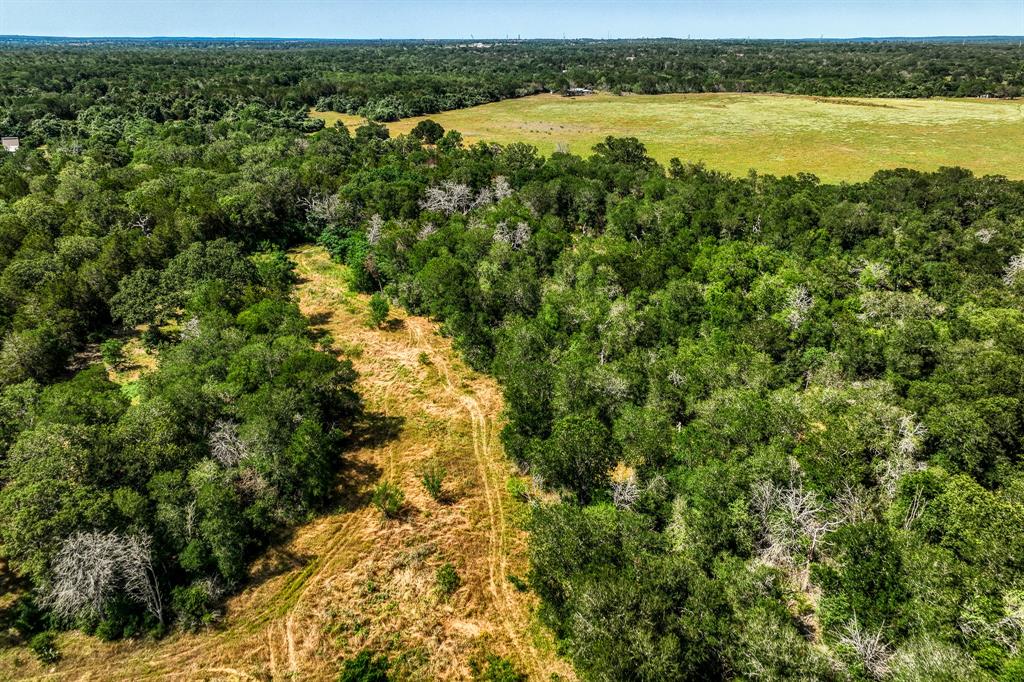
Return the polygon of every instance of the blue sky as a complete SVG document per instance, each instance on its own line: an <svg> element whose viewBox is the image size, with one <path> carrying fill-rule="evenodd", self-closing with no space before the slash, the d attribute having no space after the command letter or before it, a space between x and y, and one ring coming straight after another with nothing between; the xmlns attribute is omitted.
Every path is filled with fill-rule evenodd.
<svg viewBox="0 0 1024 682"><path fill-rule="evenodd" d="M1024 35L1024 0L633 0L331 0L0 0L0 34L87 36L236 36L349 38L527 37L760 37L764 38L957 35Z"/></svg>

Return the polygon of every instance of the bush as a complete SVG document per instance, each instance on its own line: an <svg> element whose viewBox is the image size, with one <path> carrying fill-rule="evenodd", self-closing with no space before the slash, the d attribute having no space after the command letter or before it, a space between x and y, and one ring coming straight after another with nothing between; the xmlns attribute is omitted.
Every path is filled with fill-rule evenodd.
<svg viewBox="0 0 1024 682"><path fill-rule="evenodd" d="M333 259L340 262L346 261L349 233L349 229L344 226L332 225L324 227L317 239L317 243L325 248Z"/></svg>
<svg viewBox="0 0 1024 682"><path fill-rule="evenodd" d="M56 633L52 631L44 631L32 637L29 641L29 647L41 663L54 663L60 659L60 653L57 647L56 640Z"/></svg>
<svg viewBox="0 0 1024 682"><path fill-rule="evenodd" d="M389 304L384 296L380 293L376 293L371 296L369 303L370 321L370 327L378 327L387 320L390 310Z"/></svg>
<svg viewBox="0 0 1024 682"><path fill-rule="evenodd" d="M338 679L339 682L386 682L389 678L387 673L389 665L388 660L385 656L375 654L368 650L364 650L353 658L345 661Z"/></svg>
<svg viewBox="0 0 1024 682"><path fill-rule="evenodd" d="M194 630L210 624L216 619L218 614L214 611L215 595L207 581L201 581L186 587L182 586L174 588L172 592L172 607L180 625L185 629Z"/></svg>
<svg viewBox="0 0 1024 682"><path fill-rule="evenodd" d="M31 594L26 594L18 598L10 608L11 616L11 625L22 639L29 639L35 634L47 628L49 624L48 613L42 609Z"/></svg>
<svg viewBox="0 0 1024 682"><path fill-rule="evenodd" d="M436 581L438 590L441 595L446 597L451 595L458 589L461 584L461 579L453 565L449 561L438 568L436 575Z"/></svg>
<svg viewBox="0 0 1024 682"><path fill-rule="evenodd" d="M387 518L394 518L398 516L404 503L404 494L398 486L389 482L383 482L377 486L374 490L372 498L372 502Z"/></svg>
<svg viewBox="0 0 1024 682"><path fill-rule="evenodd" d="M109 366L113 368L119 367L124 361L124 343L118 339L111 338L103 342L100 346L100 351L103 361Z"/></svg>
<svg viewBox="0 0 1024 682"><path fill-rule="evenodd" d="M440 501L444 498L443 482L447 472L444 466L436 462L429 465L421 474L420 480L427 491L435 501Z"/></svg>
<svg viewBox="0 0 1024 682"><path fill-rule="evenodd" d="M507 481L507 491L513 498L522 502L525 502L529 500L529 489L525 481L520 478L513 476Z"/></svg>

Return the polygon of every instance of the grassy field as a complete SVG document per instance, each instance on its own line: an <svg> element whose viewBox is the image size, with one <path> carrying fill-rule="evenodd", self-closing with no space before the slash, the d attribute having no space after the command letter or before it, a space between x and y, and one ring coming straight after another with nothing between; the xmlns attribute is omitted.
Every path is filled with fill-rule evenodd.
<svg viewBox="0 0 1024 682"><path fill-rule="evenodd" d="M432 115L444 128L460 130L468 141L529 142L548 154L561 145L576 153L585 154L607 135L635 136L645 143L650 153L664 164L675 157L739 175L752 168L770 174L814 173L825 181L862 180L878 169L904 167L928 170L957 164L980 174L1000 174L1017 179L1024 179L1024 102L1003 100L897 99L844 99L775 95L725 94L664 95L651 96L598 94L574 99L547 94ZM330 123L338 119L351 126L361 124L360 118L331 112L313 113ZM391 123L393 134L408 132L421 118Z"/></svg>

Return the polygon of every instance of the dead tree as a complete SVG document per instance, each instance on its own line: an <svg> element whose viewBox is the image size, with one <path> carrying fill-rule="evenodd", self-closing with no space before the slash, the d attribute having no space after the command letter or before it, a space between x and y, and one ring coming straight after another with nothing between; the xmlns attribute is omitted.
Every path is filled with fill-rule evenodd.
<svg viewBox="0 0 1024 682"><path fill-rule="evenodd" d="M448 216L458 213L466 213L472 205L473 193L469 186L448 180L438 185L427 189L425 198L420 201L420 207L425 210L441 213Z"/></svg>
<svg viewBox="0 0 1024 682"><path fill-rule="evenodd" d="M238 434L238 425L228 420L218 420L209 434L208 441L210 451L215 460L224 468L230 468L235 466L249 455L247 447Z"/></svg>
<svg viewBox="0 0 1024 682"><path fill-rule="evenodd" d="M76 533L65 540L51 564L51 581L44 594L43 602L62 618L72 618L84 613L99 616L116 594L124 593L132 600L141 604L162 623L163 609L157 578L152 565L151 550L151 538L147 535L123 535L116 532L93 531Z"/></svg>

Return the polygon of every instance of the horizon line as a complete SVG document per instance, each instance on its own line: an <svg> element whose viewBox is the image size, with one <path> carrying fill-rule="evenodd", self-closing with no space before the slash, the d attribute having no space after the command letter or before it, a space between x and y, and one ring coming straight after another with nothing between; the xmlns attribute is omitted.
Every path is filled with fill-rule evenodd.
<svg viewBox="0 0 1024 682"><path fill-rule="evenodd" d="M472 36L430 37L309 37L214 35L66 35L44 34L0 34L0 40L20 39L55 40L180 40L239 41L244 40L294 42L354 42L358 41L403 42L441 42L472 41L476 42L575 41L580 40L604 42L673 40L694 42L711 41L785 41L802 42L825 41L839 42L848 41L942 41L993 39L998 40L1024 40L1024 35L1010 34L890 35L840 37L836 36L768 37L751 36L741 37L708 37L650 36L616 37L582 36L566 37L551 36L505 37L492 36L480 37Z"/></svg>

